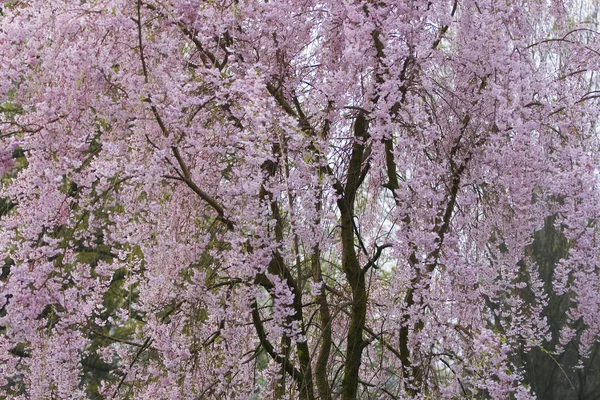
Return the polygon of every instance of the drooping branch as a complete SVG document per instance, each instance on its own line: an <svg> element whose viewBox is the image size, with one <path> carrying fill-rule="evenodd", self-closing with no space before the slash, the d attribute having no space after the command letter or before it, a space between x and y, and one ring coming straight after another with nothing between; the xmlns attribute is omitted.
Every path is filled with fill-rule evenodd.
<svg viewBox="0 0 600 400"><path fill-rule="evenodd" d="M467 129L471 120L468 113L463 119L459 134L449 152L450 175L451 185L449 189L448 198L443 214L441 222L435 226L434 232L437 236L435 240L436 245L433 251L428 255L426 267L427 273L423 274L418 266L419 262L414 253L411 256L410 263L414 268L416 275L412 280L405 296L404 305L406 311L399 332L399 343L402 366L405 378L412 377L413 381L406 390L414 397L419 391L425 373L419 365L413 365L409 348L409 335L411 331L415 333L421 331L425 325L420 319L411 326L410 322L411 318L410 313L413 307L423 307L415 300L417 287L421 286L425 289L429 288L430 284L428 280L436 268L444 243L444 239L450 228L461 184L462 176L472 157L474 149L470 149L464 159L458 165L455 159L461 147L461 142L466 134Z"/></svg>
<svg viewBox="0 0 600 400"><path fill-rule="evenodd" d="M182 172L177 171L182 181L195 193L212 208L216 211L220 220L231 230L233 229L233 222L226 217L224 207L215 199L199 187L192 179L189 168L183 159L179 150L176 146L172 146L171 150ZM147 68L143 49L142 32L141 9L141 0L137 1L137 18L135 21L137 26L139 53L145 82L148 83L149 79L149 73ZM165 138L169 136L169 132L150 96L145 101L149 103L152 112Z"/></svg>
<svg viewBox="0 0 600 400"><path fill-rule="evenodd" d="M285 370L296 382L299 389L302 387L302 373L294 367L289 361L289 360L282 357L278 354L274 347L267 338L267 334L264 327L256 302L253 302L251 306L252 312L252 319L260 344L271 357L274 360L283 366Z"/></svg>
<svg viewBox="0 0 600 400"><path fill-rule="evenodd" d="M192 180L190 171L183 159L177 147L172 147L172 151L181 169L181 179L185 182L188 187L217 212L219 220L225 224L229 230L233 230L234 224L225 214L225 209L218 201L204 191Z"/></svg>

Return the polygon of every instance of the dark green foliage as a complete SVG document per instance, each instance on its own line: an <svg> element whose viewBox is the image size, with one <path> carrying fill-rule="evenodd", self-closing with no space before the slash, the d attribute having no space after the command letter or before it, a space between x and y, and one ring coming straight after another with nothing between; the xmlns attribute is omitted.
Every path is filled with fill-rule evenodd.
<svg viewBox="0 0 600 400"><path fill-rule="evenodd" d="M544 283L544 288L548 296L548 304L543 313L548 321L552 338L549 342L544 343L543 348L534 348L528 351L521 349L519 362L524 364L526 381L540 400L591 400L600 399L600 347L596 344L592 349L591 357L587 359L582 359L578 351L579 342L578 337L566 346L563 352L557 354L561 327L567 326L567 312L572 299L568 293L560 296L556 295L553 290L553 279L555 267L560 260L568 255L569 243L558 227L555 226L555 217L548 217L543 228L534 234L534 240L529 249L529 257L538 265L540 277ZM581 331L582 325L578 324L577 329Z"/></svg>

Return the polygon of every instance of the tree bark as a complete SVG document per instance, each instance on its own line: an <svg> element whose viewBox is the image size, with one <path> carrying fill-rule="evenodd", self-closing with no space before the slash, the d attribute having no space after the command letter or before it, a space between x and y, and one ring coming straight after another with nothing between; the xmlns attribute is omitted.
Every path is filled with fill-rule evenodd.
<svg viewBox="0 0 600 400"><path fill-rule="evenodd" d="M358 189L362 182L363 171L362 167L365 149L365 143L368 138L368 127L364 113L360 112L357 117L354 126L354 143L348 168L346 185L344 189L343 197L338 200L338 205L341 215L342 263L343 269L349 284L352 289L352 306L347 337L346 360L344 370L342 400L356 400L358 391L359 373L363 349L365 345L363 338L367 307L367 297L364 273L361 268L355 249L355 242L353 220L355 196Z"/></svg>

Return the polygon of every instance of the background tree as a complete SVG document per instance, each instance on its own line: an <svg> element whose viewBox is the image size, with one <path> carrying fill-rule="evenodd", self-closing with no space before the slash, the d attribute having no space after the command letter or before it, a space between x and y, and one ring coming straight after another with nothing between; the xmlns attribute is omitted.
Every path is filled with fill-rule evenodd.
<svg viewBox="0 0 600 400"><path fill-rule="evenodd" d="M0 250L7 263L1 287L5 300L0 351L1 386L6 398L176 398L396 398L530 398L541 388L530 365L540 352L592 364L599 328L597 215L599 202L596 133L598 48L594 21L573 20L575 4L515 1L355 2L327 1L109 1L75 2L53 0L3 3L0 31L0 65L2 198L15 205L1 217ZM561 238L549 263L538 249L549 231ZM565 318L547 318L559 299ZM24 155L20 166L11 156L16 149Z"/></svg>

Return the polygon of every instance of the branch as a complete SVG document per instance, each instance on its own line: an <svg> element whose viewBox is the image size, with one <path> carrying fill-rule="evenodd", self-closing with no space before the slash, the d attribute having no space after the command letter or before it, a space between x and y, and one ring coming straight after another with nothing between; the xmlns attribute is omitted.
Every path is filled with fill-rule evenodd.
<svg viewBox="0 0 600 400"><path fill-rule="evenodd" d="M465 396L465 398L468 398L469 396L462 382L454 370L449 364L449 363L444 360L443 358L439 357L439 359L455 376Z"/></svg>
<svg viewBox="0 0 600 400"><path fill-rule="evenodd" d="M146 64L143 50L142 35L141 10L141 0L137 0L137 20L133 19L136 22L138 35L138 42L142 67L145 83L148 83L148 72Z"/></svg>
<svg viewBox="0 0 600 400"><path fill-rule="evenodd" d="M444 35L447 31L449 27L449 25L443 25L440 30L438 38L435 40L432 46L432 49L436 49ZM455 17L454 16L457 10L458 2L459 1L455 0L453 4L453 7L451 13L451 17Z"/></svg>
<svg viewBox="0 0 600 400"><path fill-rule="evenodd" d="M149 348L152 342L152 340L149 336L145 341L136 354L134 358L131 362L128 369L129 371L137 361L143 352L148 348ZM128 375L127 371L123 375L113 394L113 400L117 396L124 382Z"/></svg>
<svg viewBox="0 0 600 400"><path fill-rule="evenodd" d="M171 149L183 173L182 179L187 185L191 189L201 198L211 206L219 214L219 219L225 223L229 229L233 229L233 223L225 217L224 209L217 201L201 189L192 181L190 172L181 155L177 147L172 146ZM136 22L138 30L138 42L140 50L140 55L145 82L148 83L148 72L143 51L141 13L141 0L137 0L137 18ZM152 112L164 136L168 137L169 133L155 105L153 104L150 95L145 101L149 103ZM179 23L186 34L194 36L186 27ZM193 42L196 43L197 39Z"/></svg>
<svg viewBox="0 0 600 400"><path fill-rule="evenodd" d="M591 32L599 36L599 32L589 28L578 28L572 30L568 32L561 38L551 38L542 40L531 44L526 47L526 49L528 49L536 46L542 44L551 42L564 41L570 43L578 43L565 39L570 35L580 31L584 31Z"/></svg>
<svg viewBox="0 0 600 400"><path fill-rule="evenodd" d="M112 397L115 398L119 392L124 382L127 377L129 372L144 351L149 348L153 341L152 337L148 337L140 347L134 358L129 365L128 371L124 373ZM183 300L178 303L161 318L161 322L163 322L176 310L185 302Z"/></svg>
<svg viewBox="0 0 600 400"><path fill-rule="evenodd" d="M576 104L589 100L600 98L600 90L594 90L596 91L591 91L585 94L581 97L581 99L574 103Z"/></svg>
<svg viewBox="0 0 600 400"><path fill-rule="evenodd" d="M390 190L397 206L401 203L396 192L399 188L399 183L397 175L397 169L395 161L393 142L393 138L389 138L384 140L385 151L386 167L387 174L388 178L388 182L384 186Z"/></svg>
<svg viewBox="0 0 600 400"><path fill-rule="evenodd" d="M298 116L291 105L288 103L280 89L276 88L272 83L267 83L267 89L269 92L275 99L282 108L291 116L298 119Z"/></svg>
<svg viewBox="0 0 600 400"><path fill-rule="evenodd" d="M191 178L191 174L189 168L185 163L177 147L173 147L171 148L181 170L181 173L177 172L181 177L167 176L169 178L183 181L193 191L202 199L207 203L217 212L219 220L226 224L226 225L230 231L234 228L234 223L225 216L225 211L218 201L198 187Z"/></svg>
<svg viewBox="0 0 600 400"><path fill-rule="evenodd" d="M352 220L352 224L354 232L357 238L361 249L366 256L368 256L368 253L365 246L363 241L361 237L357 226L355 222L355 217L353 217Z"/></svg>
<svg viewBox="0 0 600 400"><path fill-rule="evenodd" d="M99 331L92 328L90 328L90 332L94 335L111 341L129 345L136 347L143 347L143 344L141 344L124 339L117 338L112 336L106 335Z"/></svg>
<svg viewBox="0 0 600 400"><path fill-rule="evenodd" d="M364 113L359 112L355 120L354 127L354 142L352 146L352 151L350 161L348 167L346 185L344 189L344 196L350 205L353 203L356 192L360 185L361 168L364 157L365 143L368 138L368 123Z"/></svg>
<svg viewBox="0 0 600 400"><path fill-rule="evenodd" d="M252 311L252 320L261 345L270 356L274 360L283 366L285 370L297 383L301 387L302 383L301 379L302 375L294 366L290 364L288 360L282 357L275 351L274 347L267 338L267 337L256 302L255 300L251 305Z"/></svg>
<svg viewBox="0 0 600 400"><path fill-rule="evenodd" d="M201 54L200 58L201 58L206 68L207 67L214 66L221 70L227 62L228 51L225 48L226 55L224 61L221 63L219 63L215 55L210 51L205 49L200 41L196 36L194 32L187 27L184 23L180 21L173 22L194 44L198 50ZM150 4L144 4L147 8L157 13L162 17L165 15L159 11L154 5ZM210 59L210 63L207 62L206 58ZM218 46L220 44L217 42Z"/></svg>
<svg viewBox="0 0 600 400"><path fill-rule="evenodd" d="M391 247L392 247L392 244L385 244L380 246L376 246L377 250L376 249L376 253L372 259L363 267L363 273L366 273L370 267L372 267L376 268L375 264L380 257L384 249Z"/></svg>

